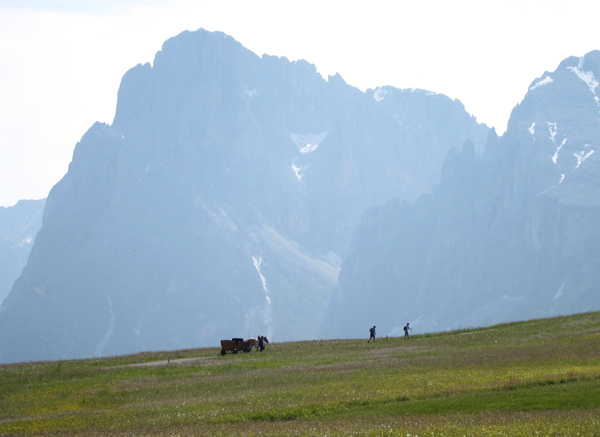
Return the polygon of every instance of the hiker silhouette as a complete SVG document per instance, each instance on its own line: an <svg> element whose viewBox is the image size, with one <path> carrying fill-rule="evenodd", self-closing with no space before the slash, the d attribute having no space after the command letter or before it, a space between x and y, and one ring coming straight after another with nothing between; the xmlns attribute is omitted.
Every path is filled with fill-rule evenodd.
<svg viewBox="0 0 600 437"><path fill-rule="evenodd" d="M375 324L373 327L369 329L370 337L368 341L369 344L371 340L375 341L376 328Z"/></svg>

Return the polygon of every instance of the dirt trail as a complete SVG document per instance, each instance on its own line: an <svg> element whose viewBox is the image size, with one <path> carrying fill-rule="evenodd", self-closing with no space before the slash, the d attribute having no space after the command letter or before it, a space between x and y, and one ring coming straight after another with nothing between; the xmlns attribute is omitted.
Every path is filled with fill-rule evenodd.
<svg viewBox="0 0 600 437"><path fill-rule="evenodd" d="M117 366L109 367L112 368L117 368L138 367L163 366L163 365L178 364L186 363L199 360L212 359L216 357L193 357L195 358L190 358L172 359L157 361L148 362Z"/></svg>

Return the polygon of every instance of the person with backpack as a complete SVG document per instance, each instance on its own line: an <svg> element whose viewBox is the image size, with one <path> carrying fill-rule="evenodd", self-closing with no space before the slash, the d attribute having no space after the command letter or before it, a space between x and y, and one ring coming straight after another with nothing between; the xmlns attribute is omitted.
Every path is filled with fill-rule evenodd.
<svg viewBox="0 0 600 437"><path fill-rule="evenodd" d="M372 338L373 341L375 341L376 328L375 324L373 327L369 329L370 337L368 341L369 344Z"/></svg>
<svg viewBox="0 0 600 437"><path fill-rule="evenodd" d="M413 329L409 327L409 323L407 323L405 327L403 329L405 333L404 338L406 339L410 339L409 334L409 330L413 331L411 330Z"/></svg>

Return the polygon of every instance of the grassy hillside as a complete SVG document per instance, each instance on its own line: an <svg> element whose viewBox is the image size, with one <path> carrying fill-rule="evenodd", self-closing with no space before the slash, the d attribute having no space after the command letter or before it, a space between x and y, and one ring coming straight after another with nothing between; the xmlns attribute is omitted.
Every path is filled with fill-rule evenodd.
<svg viewBox="0 0 600 437"><path fill-rule="evenodd" d="M403 436L460 435L600 435L600 313L585 314L413 337L407 342L401 338L380 339L369 345L365 339L269 344L266 352L220 356L218 348L140 354L99 359L0 365L0 435L260 435L399 435ZM135 365L164 360L154 365Z"/></svg>

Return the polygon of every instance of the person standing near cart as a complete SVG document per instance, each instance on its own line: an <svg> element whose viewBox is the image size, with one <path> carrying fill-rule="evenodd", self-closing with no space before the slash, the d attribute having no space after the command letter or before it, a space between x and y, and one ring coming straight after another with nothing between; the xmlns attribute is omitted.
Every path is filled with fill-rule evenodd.
<svg viewBox="0 0 600 437"><path fill-rule="evenodd" d="M266 336L259 336L258 339L259 352L260 350L261 352L265 350L265 343L269 343L269 342Z"/></svg>

